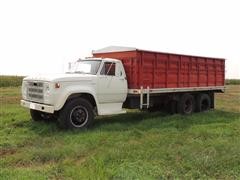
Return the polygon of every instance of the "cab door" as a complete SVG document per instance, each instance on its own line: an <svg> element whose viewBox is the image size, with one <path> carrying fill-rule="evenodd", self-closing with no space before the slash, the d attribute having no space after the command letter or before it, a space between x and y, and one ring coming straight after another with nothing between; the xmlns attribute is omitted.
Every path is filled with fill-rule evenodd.
<svg viewBox="0 0 240 180"><path fill-rule="evenodd" d="M122 64L119 62L107 62L109 61L103 62L103 63L98 80L98 86L97 95L99 103L122 103L125 101L127 94L127 83L126 76L124 72Z"/></svg>

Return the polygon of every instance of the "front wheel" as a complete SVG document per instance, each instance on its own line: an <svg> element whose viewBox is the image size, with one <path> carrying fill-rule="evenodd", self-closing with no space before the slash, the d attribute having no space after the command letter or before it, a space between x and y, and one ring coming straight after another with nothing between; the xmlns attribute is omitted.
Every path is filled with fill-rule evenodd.
<svg viewBox="0 0 240 180"><path fill-rule="evenodd" d="M94 118L93 108L91 104L87 100L82 98L78 98L67 102L64 106L62 110L60 111L58 119L58 122L61 127L67 129L82 129L90 127L92 125Z"/></svg>

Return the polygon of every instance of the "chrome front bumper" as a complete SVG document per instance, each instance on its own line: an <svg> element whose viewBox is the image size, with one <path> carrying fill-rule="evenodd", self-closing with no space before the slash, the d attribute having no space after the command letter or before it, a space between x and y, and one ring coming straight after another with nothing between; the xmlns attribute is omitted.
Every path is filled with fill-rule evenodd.
<svg viewBox="0 0 240 180"><path fill-rule="evenodd" d="M42 104L32 102L23 100L21 100L21 106L31 109L40 111L48 113L54 113L54 106Z"/></svg>

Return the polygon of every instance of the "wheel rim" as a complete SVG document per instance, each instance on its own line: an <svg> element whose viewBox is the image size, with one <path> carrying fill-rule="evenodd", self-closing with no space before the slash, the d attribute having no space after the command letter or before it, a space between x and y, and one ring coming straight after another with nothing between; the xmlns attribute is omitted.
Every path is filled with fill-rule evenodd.
<svg viewBox="0 0 240 180"><path fill-rule="evenodd" d="M80 127L84 126L87 122L88 118L88 112L86 108L82 106L77 106L73 108L70 114L70 118L71 124L75 127Z"/></svg>
<svg viewBox="0 0 240 180"><path fill-rule="evenodd" d="M187 113L191 113L192 111L192 107L193 103L191 99L189 99L185 101L184 108L184 112Z"/></svg>

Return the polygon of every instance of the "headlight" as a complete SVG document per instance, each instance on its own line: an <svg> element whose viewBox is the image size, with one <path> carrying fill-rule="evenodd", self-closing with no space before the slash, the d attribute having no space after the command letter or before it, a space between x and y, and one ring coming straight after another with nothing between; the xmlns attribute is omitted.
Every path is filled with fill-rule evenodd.
<svg viewBox="0 0 240 180"><path fill-rule="evenodd" d="M50 94L50 85L51 84L47 83L45 85L45 94L48 95Z"/></svg>
<svg viewBox="0 0 240 180"><path fill-rule="evenodd" d="M22 83L22 95L23 99L26 99L27 97L27 83L28 82L24 81Z"/></svg>

